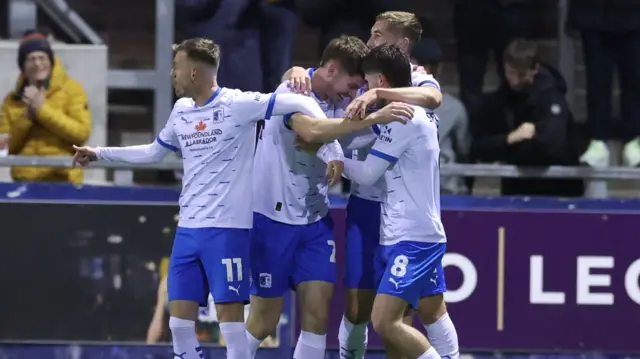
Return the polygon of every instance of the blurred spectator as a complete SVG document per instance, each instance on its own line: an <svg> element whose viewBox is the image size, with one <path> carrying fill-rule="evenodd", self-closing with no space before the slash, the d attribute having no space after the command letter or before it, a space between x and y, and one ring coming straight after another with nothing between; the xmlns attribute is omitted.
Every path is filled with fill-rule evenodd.
<svg viewBox="0 0 640 359"><path fill-rule="evenodd" d="M49 43L53 43L57 41L52 32L49 28L45 27L40 27L36 29L30 29L24 32L23 37L23 39L25 39L33 36L38 37L36 36L41 36L45 38Z"/></svg>
<svg viewBox="0 0 640 359"><path fill-rule="evenodd" d="M263 75L261 63L260 25L261 9L261 0L176 0L176 10L181 29L187 37L201 37L213 39L220 47L222 52L218 81L221 86L240 89L244 91L263 91Z"/></svg>
<svg viewBox="0 0 640 359"><path fill-rule="evenodd" d="M439 120L440 163L444 164L460 162L466 158L468 154L470 141L468 130L468 119L466 109L459 99L447 92L443 92L443 98L441 106L435 110ZM427 72L437 78L442 60L442 50L436 41L432 39L424 39L415 45L412 51L412 63L423 66ZM452 194L458 194L467 192L463 179L459 177L443 177L441 180L441 189L443 193Z"/></svg>
<svg viewBox="0 0 640 359"><path fill-rule="evenodd" d="M291 65L296 29L298 20L294 10L294 0L176 0L176 17L178 26L187 37L203 37L210 38L220 45L223 54L218 75L218 81L222 86L249 91L271 92L279 85L281 76Z"/></svg>
<svg viewBox="0 0 640 359"><path fill-rule="evenodd" d="M386 11L393 10L398 10L397 3L392 0L295 0L296 8L302 19L307 25L320 28L321 36L317 51L321 52L332 39L344 35L355 36L366 42L370 36L370 30L374 23L377 15Z"/></svg>
<svg viewBox="0 0 640 359"><path fill-rule="evenodd" d="M481 100L485 74L490 54L493 53L497 67L497 71L503 84L505 80L502 61L502 54L507 45L514 39L529 36L531 15L533 0L455 0L454 9L454 31L457 39L458 53L458 70L460 78L460 95L468 110L472 121L474 120L474 110Z"/></svg>
<svg viewBox="0 0 640 359"><path fill-rule="evenodd" d="M581 157L582 162L595 167L604 167L609 165L610 153L604 141L612 138L624 140L623 159L626 164L633 167L640 165L640 78L640 0L581 0L570 2L567 24L569 28L580 31L585 59L587 87L587 126L592 140L587 150ZM621 109L622 127L620 132L615 131L613 124L612 91L614 69L617 70L621 94Z"/></svg>
<svg viewBox="0 0 640 359"><path fill-rule="evenodd" d="M263 76L263 92L272 92L280 85L282 74L290 68L292 64L293 50L298 19L294 11L294 7L293 0L267 0L262 3L260 22L260 28L261 60Z"/></svg>
<svg viewBox="0 0 640 359"><path fill-rule="evenodd" d="M478 121L471 124L473 132L472 155L481 162L501 162L514 165L524 166L577 165L579 154L577 132L572 114L565 99L566 83L557 70L540 63L536 42L524 40L515 40L507 48L504 54L505 74L508 84L492 94L486 96L478 116ZM502 195L581 196L585 190L582 180L564 179L502 179Z"/></svg>
<svg viewBox="0 0 640 359"><path fill-rule="evenodd" d="M91 120L87 97L80 83L68 77L59 61L55 60L54 54L47 40L41 34L35 33L26 37L20 45L18 52L18 64L21 70L21 74L17 81L15 89L4 98L0 120L0 133L8 134L8 150L10 154L19 155L49 156L54 155L70 155L74 153L72 145L83 145L90 135L91 127ZM82 171L78 169L46 168L40 167L13 167L12 172L13 179L19 181L42 181L82 183Z"/></svg>

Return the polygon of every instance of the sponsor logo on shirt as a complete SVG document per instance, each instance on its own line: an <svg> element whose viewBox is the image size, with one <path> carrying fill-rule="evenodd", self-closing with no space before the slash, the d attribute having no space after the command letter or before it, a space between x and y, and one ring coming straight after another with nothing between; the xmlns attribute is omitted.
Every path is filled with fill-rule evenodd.
<svg viewBox="0 0 640 359"><path fill-rule="evenodd" d="M391 143L392 141L391 133L392 131L391 127L385 126L380 130L379 140L380 140L387 143Z"/></svg>
<svg viewBox="0 0 640 359"><path fill-rule="evenodd" d="M217 137L223 134L222 130L218 129L213 129L207 130L207 126L201 119L195 126L196 132L191 133L187 134L180 134L178 135L181 141L186 141L184 148L190 147L196 145L204 145L212 143L217 141Z"/></svg>

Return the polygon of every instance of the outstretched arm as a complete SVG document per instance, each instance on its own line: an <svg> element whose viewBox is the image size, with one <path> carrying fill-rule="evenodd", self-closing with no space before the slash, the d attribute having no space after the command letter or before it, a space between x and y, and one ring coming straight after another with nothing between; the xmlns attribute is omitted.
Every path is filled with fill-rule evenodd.
<svg viewBox="0 0 640 359"><path fill-rule="evenodd" d="M297 113L302 113L313 118L326 118L324 113L315 100L309 97L301 95L288 93L273 94L265 94L254 92L246 92L236 96L233 103L234 117L236 121L246 123L254 123L262 119L269 120L274 116L280 116L291 115Z"/></svg>
<svg viewBox="0 0 640 359"><path fill-rule="evenodd" d="M99 147L95 148L97 159L109 161L116 161L139 164L153 163L161 161L167 154L173 150L166 147L161 144L157 140L152 143L144 145L129 146L123 147Z"/></svg>
<svg viewBox="0 0 640 359"><path fill-rule="evenodd" d="M409 105L401 103L391 103L382 109L369 115L362 120L356 119L319 119L297 114L285 119L287 127L295 130L298 135L308 142L328 142L343 137L352 132L362 130L377 124L387 124L395 121L405 123L413 117L414 109Z"/></svg>

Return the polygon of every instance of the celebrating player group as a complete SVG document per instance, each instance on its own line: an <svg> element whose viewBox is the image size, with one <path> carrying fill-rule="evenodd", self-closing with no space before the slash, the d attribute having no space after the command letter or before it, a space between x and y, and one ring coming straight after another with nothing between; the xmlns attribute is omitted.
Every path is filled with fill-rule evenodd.
<svg viewBox="0 0 640 359"><path fill-rule="evenodd" d="M438 119L433 112L442 100L439 84L432 76L413 70L407 54L423 32L415 15L403 12L387 12L378 16L367 44L354 37L343 36L328 43L317 68L292 68L283 77L284 81L272 95L218 87L216 76L220 61L219 47L210 40L194 38L175 46L172 78L176 94L180 96L165 127L151 144L123 147L77 147L73 162L83 166L97 160L149 163L160 161L170 152L180 152L184 166L183 189L179 199L180 216L170 260L168 291L174 358L201 359L203 355L194 330L199 305L206 305L210 292L215 301L221 333L227 344L227 359L253 359L261 342L276 330L286 291L295 289L302 312L302 328L293 359L322 359L325 355L327 327L336 274L336 253L327 189L343 176L354 182L347 209L346 277L347 297L339 333L341 358L363 358L366 350L368 321L384 341L389 358L423 359L458 358L458 338L442 297L446 287L441 260L446 250L446 236L440 219ZM428 339L411 325L415 310L428 332ZM256 122L266 120L254 151ZM243 306L250 301L250 313L245 325ZM343 150L352 151L352 158L345 158Z"/></svg>

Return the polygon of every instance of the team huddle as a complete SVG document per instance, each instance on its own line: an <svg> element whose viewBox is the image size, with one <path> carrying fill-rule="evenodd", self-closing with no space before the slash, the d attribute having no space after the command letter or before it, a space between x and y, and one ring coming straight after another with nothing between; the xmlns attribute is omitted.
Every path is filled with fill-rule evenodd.
<svg viewBox="0 0 640 359"><path fill-rule="evenodd" d="M219 47L211 41L199 38L187 40L174 47L173 84L179 98L166 125L152 144L123 147L77 147L73 162L84 166L96 160L148 163L160 161L170 152L180 152L184 166L183 189L179 199L180 215L169 266L168 291L174 358L201 359L203 355L194 330L199 305L207 305L209 292L213 296L229 359L253 359L262 341L275 332L283 305L283 295L293 288L302 310L301 329L293 359L322 359L325 355L327 327L336 274L336 251L327 188L344 176L353 182L347 209L346 275L343 282L347 290L346 306L339 333L341 358L363 358L366 350L368 321L384 341L388 358L425 359L458 358L458 338L442 297L446 288L441 260L446 248L446 235L440 219L438 119L432 111L443 101L438 82L430 75L414 71L407 54L423 32L415 15L403 12L389 12L378 15L368 43L346 35L329 42L316 69L292 68L283 77L284 81L272 95L218 87L216 76L220 59ZM412 326L411 320L415 310L426 328L428 339ZM255 148L256 122L265 119L265 124ZM245 325L244 305L250 301L250 312ZM353 154L345 159L346 150Z"/></svg>

